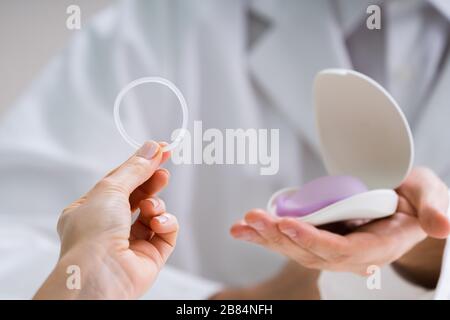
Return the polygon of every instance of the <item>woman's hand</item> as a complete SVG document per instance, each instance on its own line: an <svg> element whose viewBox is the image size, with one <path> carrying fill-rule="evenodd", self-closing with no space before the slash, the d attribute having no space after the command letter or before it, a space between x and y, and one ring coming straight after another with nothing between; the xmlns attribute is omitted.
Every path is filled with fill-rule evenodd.
<svg viewBox="0 0 450 320"><path fill-rule="evenodd" d="M149 288L174 248L178 230L178 224L175 217L165 212L165 203L154 195L167 185L170 172L159 167L171 154L161 152L161 146L154 142L146 142L133 156L98 182L88 193L67 207L63 212L58 223L58 230L61 240L60 258L55 269L34 297L40 299L57 299L72 298L89 299L110 298L114 299L129 298L137 298ZM80 289L69 288L66 284L69 275L67 271L69 266L77 266L80 272ZM132 224L132 212L139 208L140 212L139 218Z"/></svg>
<svg viewBox="0 0 450 320"><path fill-rule="evenodd" d="M388 218L376 220L355 228L352 232L342 235L317 228L311 225L292 218L284 218L274 217L261 210L252 210L246 214L245 219L236 223L231 229L231 234L236 238L256 243L269 249L283 254L302 265L311 268L324 270L343 271L349 271L363 275L367 275L367 268L371 265L381 266L392 262L400 258L418 244L427 238L427 234L433 237L440 238L446 237L450 231L450 222L446 216L448 205L448 190L444 183L428 169L416 168L397 191L400 197L398 212ZM435 263L428 260L421 263Z"/></svg>

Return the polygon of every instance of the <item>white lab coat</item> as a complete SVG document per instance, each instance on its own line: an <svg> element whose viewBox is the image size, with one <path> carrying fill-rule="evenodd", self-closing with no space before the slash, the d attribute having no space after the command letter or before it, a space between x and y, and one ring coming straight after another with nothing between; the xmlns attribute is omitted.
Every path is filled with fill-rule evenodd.
<svg viewBox="0 0 450 320"><path fill-rule="evenodd" d="M164 284L164 276L157 282L165 289L163 297L187 297L179 294L198 279L183 282L180 271L220 283L243 285L266 278L276 272L284 262L284 258L258 247L231 239L228 228L250 208L264 207L268 198L275 190L288 185L296 185L325 173L321 163L313 120L311 94L312 79L317 71L330 67L351 67L328 1L286 1L277 7L265 2L259 8L278 23L250 50L246 47L246 1L125 1L103 12L74 35L67 48L54 59L19 100L0 121L0 209L3 225L30 225L48 218L45 231L39 226L37 235L56 239L46 231L52 229L62 208L89 189L103 174L122 161L133 151L122 139L115 128L112 115L113 102L118 91L130 81L142 76L159 75L170 79L178 85L188 101L191 126L194 120L203 120L203 128L280 128L280 172L273 176L259 176L259 167L254 165L168 165L172 173L170 185L163 195L169 211L178 216L181 227L177 248L169 264L178 270L169 285ZM417 163L429 165L448 182L449 178L450 152L440 145L450 134L446 120L450 114L447 104L450 81L450 62L446 67L420 122L413 124ZM3 254L14 254L19 265L24 261L33 267L28 270L30 285L14 282L14 265L0 269L0 281L9 285L6 297L23 297L24 292L31 295L56 257L55 249L46 247L51 241L27 241L11 250L11 241L1 240ZM133 128L133 136L152 138L179 126L179 117L172 110L178 110L161 98L129 105L123 119L126 127ZM348 293L349 298L391 297L395 298L424 296L430 293L407 284L403 291L384 291L385 295L362 290ZM355 282L355 288L366 280L350 275L343 276L326 273L322 278L321 285ZM17 257L18 247L25 253L51 250L42 268L29 255ZM191 297L205 297L217 289L217 284L198 280L199 288ZM450 289L440 285L438 297L449 297ZM449 282L448 268L441 274L442 282ZM255 88L259 88L267 99L262 99ZM337 298L332 294L323 294L328 298ZM151 115L157 113L157 122Z"/></svg>

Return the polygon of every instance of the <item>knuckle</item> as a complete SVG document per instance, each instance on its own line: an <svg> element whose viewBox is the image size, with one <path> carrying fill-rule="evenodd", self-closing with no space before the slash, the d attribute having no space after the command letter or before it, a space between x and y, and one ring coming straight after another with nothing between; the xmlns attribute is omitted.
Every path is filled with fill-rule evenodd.
<svg viewBox="0 0 450 320"><path fill-rule="evenodd" d="M309 250L311 250L314 246L314 239L312 237L308 236L303 236L301 239L301 245L304 249Z"/></svg>
<svg viewBox="0 0 450 320"><path fill-rule="evenodd" d="M70 219L70 215L68 211L69 208L65 208L58 219L57 224L57 232L60 238L61 238L66 225L68 224L68 220Z"/></svg>
<svg viewBox="0 0 450 320"><path fill-rule="evenodd" d="M350 256L346 253L337 253L332 255L331 260L334 262L332 263L340 264L344 264L348 261L349 257Z"/></svg>
<svg viewBox="0 0 450 320"><path fill-rule="evenodd" d="M145 173L148 169L149 161L141 157L136 157L138 156L134 157L133 158L128 165L128 169L129 169L131 174L136 175L141 175Z"/></svg>
<svg viewBox="0 0 450 320"><path fill-rule="evenodd" d="M112 179L110 177L106 177L100 180L95 184L94 189L99 190L106 190L110 188L113 183Z"/></svg>
<svg viewBox="0 0 450 320"><path fill-rule="evenodd" d="M276 246L280 246L283 242L283 237L277 233L276 233L272 235L271 235L270 239L272 243Z"/></svg>
<svg viewBox="0 0 450 320"><path fill-rule="evenodd" d="M406 192L406 190L409 190L413 188L414 187L414 183L413 178L409 177L398 187L397 191L398 189L401 192Z"/></svg>
<svg viewBox="0 0 450 320"><path fill-rule="evenodd" d="M117 181L112 177L107 177L97 182L94 189L102 191L111 192L125 193L127 192L123 186Z"/></svg>
<svg viewBox="0 0 450 320"><path fill-rule="evenodd" d="M154 208L156 210L160 212L165 212L166 210L166 205L164 201L160 198L155 196L154 197L150 198L154 200L156 204Z"/></svg>
<svg viewBox="0 0 450 320"><path fill-rule="evenodd" d="M63 231L66 225L70 223L69 221L73 219L73 215L74 215L78 208L82 207L86 201L87 197L86 195L80 198L72 203L68 206L64 208L59 217L57 223L57 232L60 237L61 237Z"/></svg>
<svg viewBox="0 0 450 320"><path fill-rule="evenodd" d="M336 252L339 259L345 261L352 258L355 254L355 250L352 246L348 245L339 245L341 246L337 246L334 251Z"/></svg>

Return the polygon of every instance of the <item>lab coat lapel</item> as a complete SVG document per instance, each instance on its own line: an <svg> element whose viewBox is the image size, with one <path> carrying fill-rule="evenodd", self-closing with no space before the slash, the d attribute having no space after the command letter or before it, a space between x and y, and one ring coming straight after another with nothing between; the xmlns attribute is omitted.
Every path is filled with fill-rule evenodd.
<svg viewBox="0 0 450 320"><path fill-rule="evenodd" d="M277 11L271 13L272 22L270 28L255 45L250 55L250 69L258 84L268 95L273 104L284 116L287 122L294 127L317 152L319 150L313 114L312 87L314 77L317 72L325 68L349 68L350 65L340 29L336 22L332 7L328 1L285 1L272 8Z"/></svg>
<svg viewBox="0 0 450 320"><path fill-rule="evenodd" d="M450 163L448 145L448 140L450 137L450 127L449 123L450 117L450 103L449 99L450 77L450 52L447 56L445 66L427 105L423 107L422 112L418 118L419 119L413 130L416 149L416 164L429 166L437 172L443 179L447 179L446 183L450 183Z"/></svg>

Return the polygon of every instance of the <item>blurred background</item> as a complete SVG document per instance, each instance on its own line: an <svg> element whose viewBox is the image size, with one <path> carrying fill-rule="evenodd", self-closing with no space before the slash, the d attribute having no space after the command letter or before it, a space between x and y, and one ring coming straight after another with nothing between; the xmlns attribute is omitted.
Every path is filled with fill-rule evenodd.
<svg viewBox="0 0 450 320"><path fill-rule="evenodd" d="M29 0L0 1L0 110L0 114L21 94L36 74L50 59L54 55L63 48L68 38L77 30L67 30L66 25L66 8L72 4L82 6L82 23L87 21L90 17L109 4L113 3L113 0L41 0L37 1Z"/></svg>
<svg viewBox="0 0 450 320"><path fill-rule="evenodd" d="M386 10L386 29L368 30L366 9L376 0L345 0L165 1L122 1L90 23L91 18L119 0L11 0L0 2L0 254L0 298L31 298L58 259L59 243L55 226L61 209L83 194L107 172L128 157L132 150L121 138L114 125L112 114L114 99L122 86L135 78L151 75L162 75L177 84L189 103L190 122L202 120L205 128L280 129L280 172L273 176L259 176L259 167L250 165L220 166L166 164L171 171L171 183L162 196L182 226L176 251L154 287L144 298L206 298L224 284L245 288L278 277L287 258L266 249L234 240L229 234L229 227L251 208L264 206L271 195L282 187L298 185L325 174L317 141L312 109L312 81L317 72L325 68L352 68L371 76L389 90L400 103L413 129L416 149L416 164L429 166L446 182L450 181L450 154L444 143L450 136L448 98L450 79L450 0L401 0L380 1ZM168 132L180 124L178 104L153 89L141 87L128 97L124 126L139 142L149 137L157 141L167 140ZM323 298L416 298L430 293L422 288L412 288L388 266L383 271L384 291L367 291L365 278L346 273L323 273L319 279ZM81 7L81 30L69 30L66 24L70 4ZM292 275L277 293L289 294Z"/></svg>

